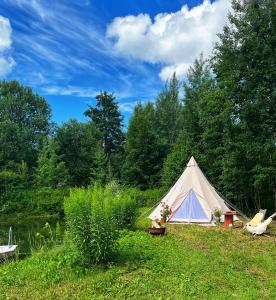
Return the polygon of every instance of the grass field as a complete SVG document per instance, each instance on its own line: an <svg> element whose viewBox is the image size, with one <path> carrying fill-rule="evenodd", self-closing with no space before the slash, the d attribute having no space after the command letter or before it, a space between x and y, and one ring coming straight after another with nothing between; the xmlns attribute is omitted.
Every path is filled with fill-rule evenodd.
<svg viewBox="0 0 276 300"><path fill-rule="evenodd" d="M86 270L70 267L67 263L61 247L45 252L38 253L24 260L10 263L0 267L0 299L231 299L276 299L276 242L274 237L252 237L241 229L206 228L198 226L168 225L166 235L162 237L152 237L147 232L140 230L133 232L123 232L119 242L118 253L113 263L105 267L97 267ZM275 233L275 225L271 230ZM140 227L146 223L139 223Z"/></svg>

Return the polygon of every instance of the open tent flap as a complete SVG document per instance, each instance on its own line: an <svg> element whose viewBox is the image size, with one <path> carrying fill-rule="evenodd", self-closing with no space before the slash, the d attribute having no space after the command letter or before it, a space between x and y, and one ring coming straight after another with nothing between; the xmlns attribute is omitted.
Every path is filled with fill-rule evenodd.
<svg viewBox="0 0 276 300"><path fill-rule="evenodd" d="M212 220L211 219L200 203L194 191L191 189L178 208L173 214L169 220L171 222L209 222Z"/></svg>

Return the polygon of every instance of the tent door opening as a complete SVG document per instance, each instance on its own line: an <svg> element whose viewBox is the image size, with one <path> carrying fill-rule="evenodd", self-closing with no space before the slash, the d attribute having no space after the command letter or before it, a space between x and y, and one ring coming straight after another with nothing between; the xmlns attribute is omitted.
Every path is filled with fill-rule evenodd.
<svg viewBox="0 0 276 300"><path fill-rule="evenodd" d="M184 199L180 206L179 207L173 214L169 221L172 222L208 222L210 221L200 203L194 191L191 189Z"/></svg>

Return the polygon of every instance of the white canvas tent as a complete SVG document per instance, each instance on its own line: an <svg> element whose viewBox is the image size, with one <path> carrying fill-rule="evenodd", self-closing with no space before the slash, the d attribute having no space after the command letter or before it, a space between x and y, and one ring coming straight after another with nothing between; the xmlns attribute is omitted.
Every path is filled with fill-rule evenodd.
<svg viewBox="0 0 276 300"><path fill-rule="evenodd" d="M211 223L213 217L213 213L216 208L220 209L223 213L230 210L223 199L218 194L213 186L212 186L204 175L192 156L186 167L183 173L165 197L161 201L154 211L150 214L149 218L153 220L161 219L162 203L171 207L172 213L169 218L168 222L195 223Z"/></svg>

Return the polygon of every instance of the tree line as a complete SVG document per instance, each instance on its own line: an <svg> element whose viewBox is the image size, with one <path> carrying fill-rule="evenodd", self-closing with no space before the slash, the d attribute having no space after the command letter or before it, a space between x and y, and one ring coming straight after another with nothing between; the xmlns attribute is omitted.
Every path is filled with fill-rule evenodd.
<svg viewBox="0 0 276 300"><path fill-rule="evenodd" d="M154 102L138 103L129 122L127 130L124 130L123 119L114 95L105 91L96 96L97 105L88 107L84 114L88 118L89 122L82 122L72 119L58 126L51 121L51 110L45 99L15 81L1 81L0 87L0 209L4 211L10 197L10 190L40 189L45 188L57 190L77 186L87 186L96 182L104 185L114 179L126 185L137 187L143 190L158 188L167 189L174 183L183 170L191 155L194 155L200 166L213 184L227 199L244 211L255 210L262 207L272 210L276 207L275 148L275 89L276 67L275 60L276 38L275 31L276 11L273 1L268 0L254 1L233 1L231 14L209 58L198 57L190 69L184 82L179 81L174 73Z"/></svg>

